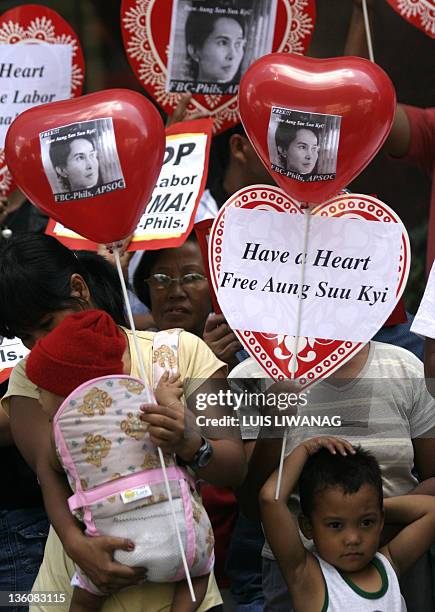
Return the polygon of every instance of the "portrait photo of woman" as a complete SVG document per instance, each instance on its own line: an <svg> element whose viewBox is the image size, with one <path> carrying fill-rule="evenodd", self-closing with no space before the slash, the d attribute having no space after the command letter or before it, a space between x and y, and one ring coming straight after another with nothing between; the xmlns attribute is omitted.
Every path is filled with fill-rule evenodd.
<svg viewBox="0 0 435 612"><path fill-rule="evenodd" d="M186 36L186 47L191 63L193 80L206 83L228 83L235 80L239 72L246 45L246 22L240 17L220 16L216 13L210 16L192 11L187 18L185 30Z"/></svg>
<svg viewBox="0 0 435 612"><path fill-rule="evenodd" d="M103 118L62 126L40 134L41 157L45 172L56 201L60 202L91 197L101 195L107 191L126 187L119 161L112 118Z"/></svg>
<svg viewBox="0 0 435 612"><path fill-rule="evenodd" d="M276 17L276 0L215 0L211 2L202 0L174 0L173 7L170 40L167 87L168 91L210 94L235 94L242 75L251 63L263 55L271 51Z"/></svg>
<svg viewBox="0 0 435 612"><path fill-rule="evenodd" d="M51 143L49 151L50 159L60 180L64 184L66 191L72 191L94 187L100 182L99 163L95 143L91 137L85 136L79 136L66 141L55 141Z"/></svg>
<svg viewBox="0 0 435 612"><path fill-rule="evenodd" d="M304 175L314 173L319 154L319 132L313 128L300 128L284 123L280 123L275 133L275 140L281 166L290 171Z"/></svg>
<svg viewBox="0 0 435 612"><path fill-rule="evenodd" d="M295 180L306 182L310 181L327 180L335 178L339 140L341 117L333 115L326 115L276 107L272 107L268 133L268 144L270 161L272 170Z"/></svg>

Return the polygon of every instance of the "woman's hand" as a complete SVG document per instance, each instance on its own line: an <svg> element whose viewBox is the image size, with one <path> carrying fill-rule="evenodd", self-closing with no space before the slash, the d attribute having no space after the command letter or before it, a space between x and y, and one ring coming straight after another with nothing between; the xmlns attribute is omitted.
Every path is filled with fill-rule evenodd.
<svg viewBox="0 0 435 612"><path fill-rule="evenodd" d="M187 462L192 460L196 452L201 445L201 436L198 431L192 414L189 410L185 410L182 404L175 403L169 406L154 404L145 404L141 406L142 415L139 417L142 421L148 424L148 431L150 435L150 439L155 445L160 447L164 452L177 454L180 458Z"/></svg>
<svg viewBox="0 0 435 612"><path fill-rule="evenodd" d="M305 448L307 452L310 456L318 452L322 448L328 449L334 456L338 452L345 457L349 454L355 454L355 450L349 442L343 439L330 436L318 436L306 440L299 445Z"/></svg>
<svg viewBox="0 0 435 612"><path fill-rule="evenodd" d="M203 336L204 341L218 358L228 364L231 370L238 362L235 353L243 348L236 336L227 323L224 315L210 314L206 321Z"/></svg>
<svg viewBox="0 0 435 612"><path fill-rule="evenodd" d="M123 272L124 279L128 284L128 269L129 263L131 259L135 252L126 252L133 236L131 235L125 239L122 243L122 245L119 249L119 253L122 272ZM116 266L116 262L114 253L112 248L108 248L108 246L101 243L98 247L98 254L102 256L110 263L114 266Z"/></svg>
<svg viewBox="0 0 435 612"><path fill-rule="evenodd" d="M81 534L65 549L67 553L101 591L108 594L115 592L121 589L141 583L146 579L146 569L142 567L129 567L113 560L114 550L134 551L134 544L128 539L104 536L91 537Z"/></svg>
<svg viewBox="0 0 435 612"><path fill-rule="evenodd" d="M168 115L166 123L166 129L177 123L185 121L187 118L188 107L191 101L192 97L192 93L186 93L181 96L179 101L172 115ZM209 114L205 113L194 113L188 117L188 121L203 118L207 118Z"/></svg>

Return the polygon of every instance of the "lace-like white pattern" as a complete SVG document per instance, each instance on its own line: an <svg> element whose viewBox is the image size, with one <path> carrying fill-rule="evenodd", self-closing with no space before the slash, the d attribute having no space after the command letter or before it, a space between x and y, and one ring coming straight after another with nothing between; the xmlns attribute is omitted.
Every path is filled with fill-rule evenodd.
<svg viewBox="0 0 435 612"><path fill-rule="evenodd" d="M399 14L424 31L433 38L435 37L435 8L433 0L388 0L391 5L399 12Z"/></svg>
<svg viewBox="0 0 435 612"><path fill-rule="evenodd" d="M123 12L121 19L124 30L124 42L127 54L133 62L133 66L138 78L147 88L152 90L152 94L156 101L170 111L170 107L175 108L182 94L167 93L166 88L168 46L165 50L165 58L160 57L151 34L151 14L155 4L155 0L136 0L133 5ZM305 46L304 39L310 36L314 27L313 19L307 12L310 3L309 0L278 0L284 5L289 17L289 23L281 43L275 51L303 53ZM216 96L204 95L204 104L193 98L187 112L187 117L197 113L207 113L215 119L214 130L218 131L225 124L234 124L238 122L237 95L222 103L222 96Z"/></svg>

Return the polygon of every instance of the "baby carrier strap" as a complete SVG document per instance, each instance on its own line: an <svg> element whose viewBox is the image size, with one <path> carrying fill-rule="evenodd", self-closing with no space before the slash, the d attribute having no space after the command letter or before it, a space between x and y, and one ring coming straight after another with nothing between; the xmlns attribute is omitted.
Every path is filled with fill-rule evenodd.
<svg viewBox="0 0 435 612"><path fill-rule="evenodd" d="M164 330L157 332L154 337L153 343L152 356L153 365L152 372L152 382L153 388L155 388L163 374L168 371L172 374L178 373L178 358L179 340L182 329L176 328L177 329Z"/></svg>

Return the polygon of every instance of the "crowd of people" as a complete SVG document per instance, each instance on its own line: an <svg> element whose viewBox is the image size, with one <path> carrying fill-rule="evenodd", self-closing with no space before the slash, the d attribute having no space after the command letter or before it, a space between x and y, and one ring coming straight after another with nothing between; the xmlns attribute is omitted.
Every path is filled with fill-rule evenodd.
<svg viewBox="0 0 435 612"><path fill-rule="evenodd" d="M181 612L197 611L248 612L338 612L346 609L421 612L435 611L435 367L435 187L433 183L429 226L426 291L416 318L401 310L379 330L376 336L338 370L313 388L303 414L339 417L341 426L296 427L287 432L282 473L278 471L284 441L263 424L233 428L230 435L209 436L195 426L191 408L199 397L233 389L274 394L295 391L294 385L269 381L259 364L245 351L223 315L213 312L206 269L194 231L182 246L123 256L125 276L136 302L137 344L127 321L121 283L109 253L74 252L43 232L47 221L18 190L0 202L0 223L4 228L0 242L0 337L18 337L30 351L0 387L0 452L3 462L0 514L0 592L33 592L32 610ZM196 81L231 82L239 70L249 32L240 18L218 17L200 32L193 12L186 27L188 52ZM203 194L195 221L214 217L230 195L251 184L274 184L274 178L260 160L240 124L214 143L223 163ZM392 130L383 152L424 168L433 179L435 164L435 111L398 104ZM62 147L52 147L48 153L59 183L70 190L94 187L101 179L95 140L77 138ZM303 175L315 172L319 154L319 134L307 128L288 130L284 124L274 134L281 166ZM179 543L183 544L196 601L192 601ZM222 417L225 408L209 403L206 416ZM190 97L186 95L174 115L181 119ZM27 602L15 602L11 610L27 611ZM223 61L209 63L215 46ZM271 410L264 406L253 411L264 416ZM56 593L57 601L35 596ZM148 386L154 388L154 401L145 393Z"/></svg>

